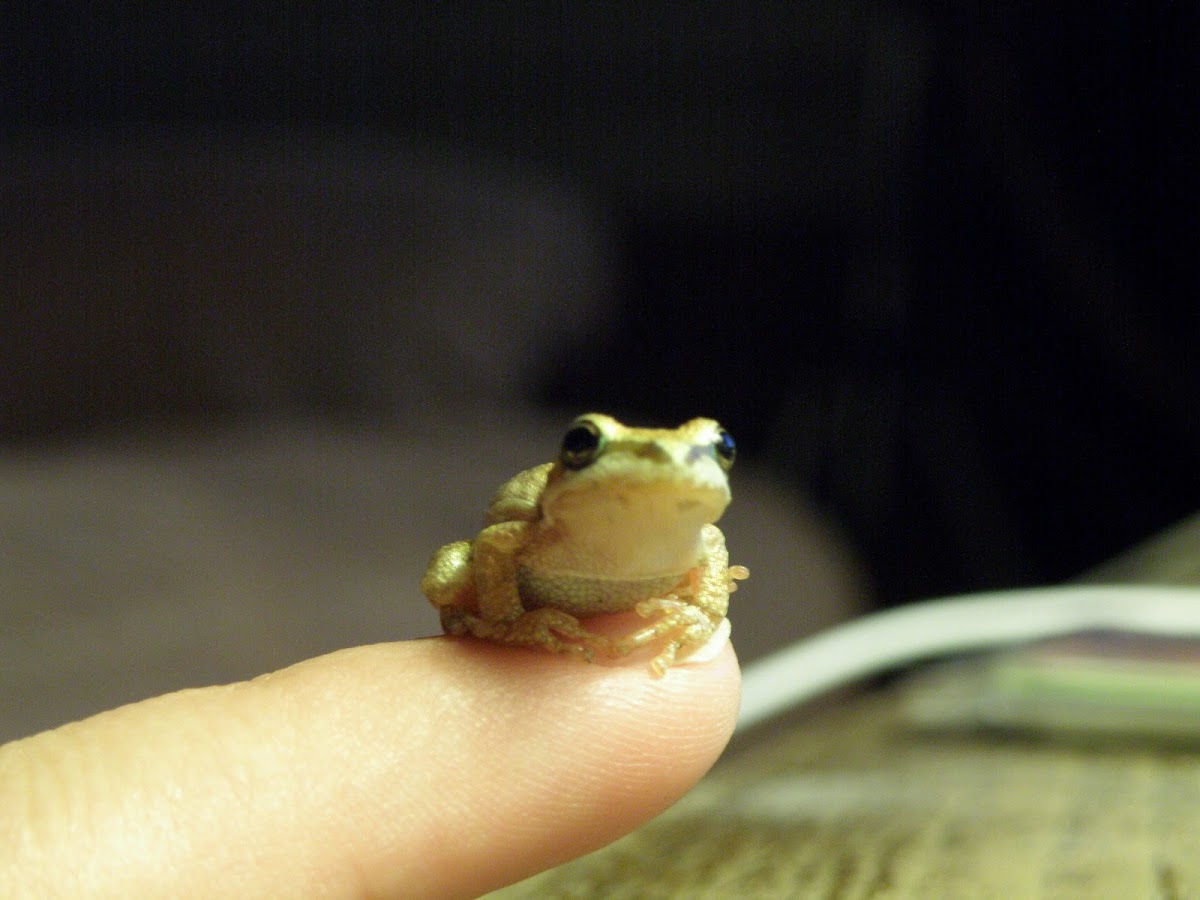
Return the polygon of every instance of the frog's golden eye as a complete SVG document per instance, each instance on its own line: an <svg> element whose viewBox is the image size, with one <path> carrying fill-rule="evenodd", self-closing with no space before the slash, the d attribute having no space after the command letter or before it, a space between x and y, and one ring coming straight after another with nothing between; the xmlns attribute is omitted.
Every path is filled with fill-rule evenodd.
<svg viewBox="0 0 1200 900"><path fill-rule="evenodd" d="M604 443L604 437L598 426L590 420L582 419L573 424L564 435L559 455L559 459L563 466L572 470L579 470L589 465L601 454Z"/></svg>
<svg viewBox="0 0 1200 900"><path fill-rule="evenodd" d="M736 444L729 432L719 427L714 442L714 449L718 462L723 470L727 472L732 468L736 455Z"/></svg>

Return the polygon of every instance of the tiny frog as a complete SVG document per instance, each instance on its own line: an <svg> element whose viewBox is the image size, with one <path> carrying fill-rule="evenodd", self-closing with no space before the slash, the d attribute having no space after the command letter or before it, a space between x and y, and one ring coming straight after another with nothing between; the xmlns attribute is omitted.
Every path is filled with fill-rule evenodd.
<svg viewBox="0 0 1200 900"><path fill-rule="evenodd" d="M556 460L521 472L503 485L485 514L485 527L473 540L450 543L434 553L420 588L438 611L447 634L470 635L497 642L575 653L590 661L597 650L619 657L661 641L662 646L650 668L656 678L725 628L729 594L749 572L742 566L729 566L724 536L715 525L731 500L727 476L736 455L732 437L712 419L696 418L674 429L629 428L606 414L585 414L569 425ZM579 619L631 609L649 622L620 640L589 632Z"/></svg>

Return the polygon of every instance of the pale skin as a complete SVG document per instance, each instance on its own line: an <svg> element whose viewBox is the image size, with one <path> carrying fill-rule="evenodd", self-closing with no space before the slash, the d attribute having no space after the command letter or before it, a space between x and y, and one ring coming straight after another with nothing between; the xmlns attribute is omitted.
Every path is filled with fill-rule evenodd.
<svg viewBox="0 0 1200 900"><path fill-rule="evenodd" d="M449 634L473 636L494 642L571 653L592 661L597 651L618 658L651 646L658 650L649 667L656 677L727 633L728 596L748 573L743 566L730 566L723 534L715 525L730 501L727 474L735 457L732 439L715 421L698 417L674 429L629 428L607 415L592 413L578 418L567 431L557 460L523 471L503 485L485 514L485 527L473 540L448 543L433 556L421 585ZM581 620L600 614L633 611L648 622L615 639L591 630Z"/></svg>

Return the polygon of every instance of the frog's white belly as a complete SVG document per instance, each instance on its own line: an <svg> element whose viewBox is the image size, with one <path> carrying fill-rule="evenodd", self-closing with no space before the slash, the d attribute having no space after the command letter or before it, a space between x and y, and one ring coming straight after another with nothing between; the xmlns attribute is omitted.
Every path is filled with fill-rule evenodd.
<svg viewBox="0 0 1200 900"><path fill-rule="evenodd" d="M552 607L577 616L585 616L630 610L641 600L667 595L684 580L684 573L629 579L611 579L589 578L571 574L536 572L522 565L518 570L518 588L525 608Z"/></svg>

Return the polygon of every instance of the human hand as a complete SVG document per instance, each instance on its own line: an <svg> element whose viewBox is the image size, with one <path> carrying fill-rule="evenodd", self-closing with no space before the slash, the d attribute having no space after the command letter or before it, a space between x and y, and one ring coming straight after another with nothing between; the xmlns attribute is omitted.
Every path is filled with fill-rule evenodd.
<svg viewBox="0 0 1200 900"><path fill-rule="evenodd" d="M7 897L465 897L479 895L605 845L672 804L708 770L732 733L737 713L739 679L736 658L728 645L710 662L672 669L664 679L650 678L643 665L587 666L554 656L464 640L438 638L344 649L243 683L177 692L120 708L0 747L0 895Z"/></svg>

